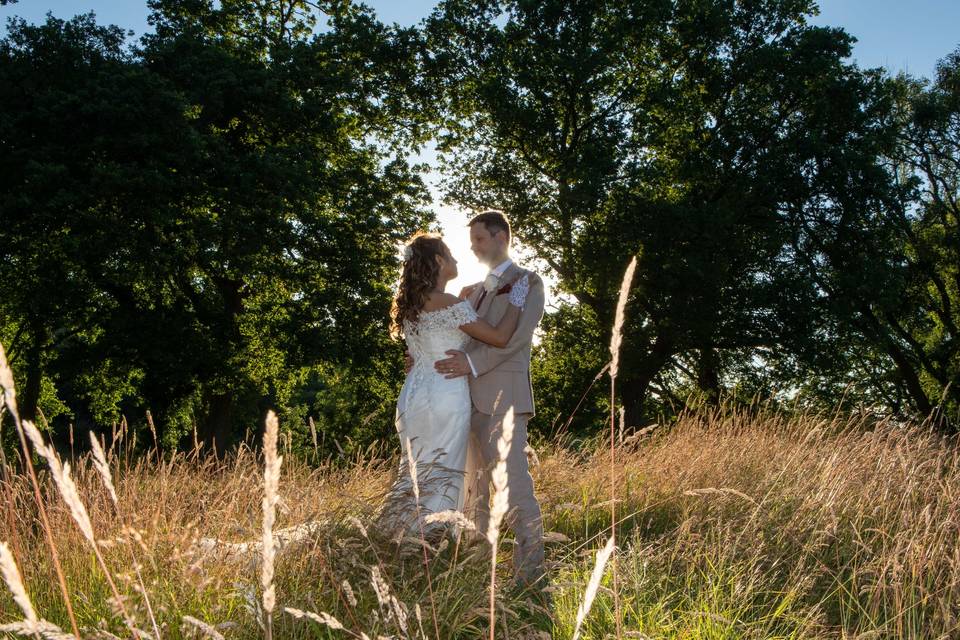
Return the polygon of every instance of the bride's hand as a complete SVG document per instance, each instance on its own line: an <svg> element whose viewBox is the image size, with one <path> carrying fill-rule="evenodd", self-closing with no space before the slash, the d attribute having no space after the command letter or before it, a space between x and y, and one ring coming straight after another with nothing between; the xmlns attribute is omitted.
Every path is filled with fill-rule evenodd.
<svg viewBox="0 0 960 640"><path fill-rule="evenodd" d="M459 297L462 301L468 299L480 284L476 283L477 284L468 285L462 288Z"/></svg>

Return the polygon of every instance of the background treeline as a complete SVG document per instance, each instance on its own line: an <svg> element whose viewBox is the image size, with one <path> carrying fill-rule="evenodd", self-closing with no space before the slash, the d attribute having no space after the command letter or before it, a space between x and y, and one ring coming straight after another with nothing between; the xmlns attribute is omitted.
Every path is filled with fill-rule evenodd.
<svg viewBox="0 0 960 640"><path fill-rule="evenodd" d="M534 362L538 409L534 433L589 433L602 427L608 406L603 382L583 396L604 366L617 291L629 256L639 255L618 379L627 430L673 415L689 403L726 397L934 418L933 425L955 432L960 404L960 52L945 56L931 81L847 64L854 38L842 30L808 25L816 4L805 0L444 2L418 27L384 26L369 9L349 2L150 0L152 32L130 46L123 28L97 24L93 14L35 25L12 19L0 44L0 339L15 370L23 414L49 423L57 440L126 419L145 446L154 443L145 418L149 409L161 447L189 446L196 437L221 449L256 432L268 407L277 408L295 446L313 447L308 417L313 417L324 453L351 452L394 435L393 406L402 378L402 346L387 339L387 312L397 269L397 242L433 221L423 171L409 159L432 139L440 151L445 198L463 207L501 207L513 218L516 236L558 283L563 300L546 317ZM12 446L12 431L5 422L0 438Z"/></svg>

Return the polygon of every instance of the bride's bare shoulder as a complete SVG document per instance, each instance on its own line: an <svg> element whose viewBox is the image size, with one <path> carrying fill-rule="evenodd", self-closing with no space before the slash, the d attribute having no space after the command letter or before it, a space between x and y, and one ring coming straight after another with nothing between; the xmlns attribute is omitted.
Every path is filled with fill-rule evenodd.
<svg viewBox="0 0 960 640"><path fill-rule="evenodd" d="M460 298L450 293L434 293L429 295L424 304L423 311L428 312L437 311L452 306L461 302Z"/></svg>

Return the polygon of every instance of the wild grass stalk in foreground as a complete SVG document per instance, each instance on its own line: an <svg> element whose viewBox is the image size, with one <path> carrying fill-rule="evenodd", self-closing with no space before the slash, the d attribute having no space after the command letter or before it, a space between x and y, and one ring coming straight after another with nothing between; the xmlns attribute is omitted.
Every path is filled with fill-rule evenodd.
<svg viewBox="0 0 960 640"><path fill-rule="evenodd" d="M46 444L38 429L31 421L23 420L22 426L37 452L47 461L52 477L63 500L68 507L71 515L93 552L112 593L113 602L121 614L130 632L136 635L138 631L124 603L125 598L120 593L115 583L111 572L104 559L99 545L95 536L92 523L72 476L69 463L62 463L52 445Z"/></svg>
<svg viewBox="0 0 960 640"><path fill-rule="evenodd" d="M573 640L577 640L580 636L581 628L584 621L591 608L602 578L605 566L610 555L614 552L615 544L615 539L612 534L603 549L598 551L593 571L584 594L583 600L577 610ZM615 616L618 615L619 608L615 606ZM620 633L618 624L617 633Z"/></svg>
<svg viewBox="0 0 960 640"><path fill-rule="evenodd" d="M115 510L116 516L122 521L119 502L113 480L109 462L101 444L92 430L90 433L92 464L99 474L107 491ZM154 633L154 637L159 640L161 636L156 620L155 613L150 602L150 598L142 577L140 566L134 544L126 545L128 550L131 563L136 574L140 594L142 595ZM134 529L124 525L122 531L134 539L139 535Z"/></svg>
<svg viewBox="0 0 960 640"><path fill-rule="evenodd" d="M265 635L267 640L271 640L273 630L272 615L275 604L275 586L273 582L275 551L273 531L276 515L276 506L279 500L278 490L282 457L277 455L278 422L276 414L271 409L267 415L263 442L264 464L263 501L262 500L263 521L261 584L263 589L262 601L265 617Z"/></svg>
<svg viewBox="0 0 960 640"><path fill-rule="evenodd" d="M18 410L13 372L7 361L3 345L0 343L0 384L3 394L3 405L10 413L13 419L22 453L38 508L38 513L48 550L55 569L59 588L65 604L74 635L79 638L79 631L61 564L57 547L54 542L48 516L40 493L40 489Z"/></svg>
<svg viewBox="0 0 960 640"><path fill-rule="evenodd" d="M500 531L500 525L509 508L509 491L507 465L507 461L513 441L514 415L512 405L507 411L501 423L501 428L497 443L498 458L491 474L493 489L486 539L491 546L491 557L489 599L489 640L494 640L494 634L496 617L495 612L496 573Z"/></svg>
<svg viewBox="0 0 960 640"><path fill-rule="evenodd" d="M38 620L30 600L27 594L15 562L6 542L0 542L0 571L6 584L10 590L15 602L21 609L25 617L29 622L34 623Z"/></svg>
<svg viewBox="0 0 960 640"><path fill-rule="evenodd" d="M622 340L622 330L625 319L625 311L633 278L637 263L637 257L633 256L627 267L620 287L610 345L611 359L609 364L610 384L610 507L611 533L608 545L610 551L602 555L598 552L597 567L602 574L601 556L605 560L612 552L614 555L612 565L614 612L617 640L621 639L619 590L617 576L616 541L617 520L616 515L616 459L615 426L616 402L615 384L619 368L620 348ZM585 597L585 609L583 616L589 611L592 597ZM578 613L578 630L581 617Z"/></svg>

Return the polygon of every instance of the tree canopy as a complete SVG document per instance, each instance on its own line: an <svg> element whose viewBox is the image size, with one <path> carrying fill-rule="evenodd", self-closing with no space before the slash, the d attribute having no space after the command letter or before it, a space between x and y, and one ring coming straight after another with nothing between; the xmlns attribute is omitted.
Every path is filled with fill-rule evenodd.
<svg viewBox="0 0 960 640"><path fill-rule="evenodd" d="M23 377L21 397L29 418L50 384L80 419L102 423L151 409L170 445L197 423L202 439L225 446L236 439L241 424L256 425L267 405L288 405L305 379L336 367L375 372L378 359L397 354L386 339L386 318L396 265L395 245L430 219L424 185L405 155L422 136L411 78L417 38L408 32L382 27L367 10L330 5L329 29L312 35L306 3L293 3L288 14L255 19L264 3L153 2L151 19L157 31L132 50L125 49L122 29L97 25L92 14L65 21L50 17L43 26L14 21L0 51L3 225L0 231L0 279L11 284L1 302L11 319L9 351Z"/></svg>
<svg viewBox="0 0 960 640"><path fill-rule="evenodd" d="M450 0L440 4L427 26L445 89L446 198L466 207L502 207L511 214L516 234L586 312L571 315L598 355L608 335L622 271L632 254L639 258L625 341L622 389L628 424L636 425L694 389L716 400L722 390L770 394L796 391L818 375L830 379L819 397L839 399L838 384L867 358L875 370L899 370L893 345L909 339L873 329L864 303L902 301L901 285L908 279L887 214L903 193L887 160L897 149L896 83L880 70L861 70L848 61L853 39L841 29L809 25L815 3L795 0L708 4L692 2L468 2ZM911 409L927 413L934 402L910 391L910 375L896 376ZM861 399L874 403L891 390L875 375L861 387ZM541 356L563 358L546 345ZM582 389L589 374L575 381Z"/></svg>
<svg viewBox="0 0 960 640"><path fill-rule="evenodd" d="M596 382L609 358L607 346L623 270L633 255L639 260L627 310L618 382L627 429L670 415L693 402L752 399L925 418L949 432L960 423L960 49L943 58L932 80L860 68L849 60L854 37L839 28L814 26L812 0L531 2L445 0L417 27L386 26L363 4L293 0L149 0L151 31L131 46L123 27L98 24L93 13L35 24L11 18L0 49L0 336L15 369L24 416L47 422L62 440L70 424L91 429L152 414L162 448L187 445L193 432L212 448L234 445L275 406L298 445L312 445L311 417L327 447L356 448L393 436L393 407L402 377L402 345L389 339L387 325L400 241L435 221L421 166L411 159L431 140L438 145L444 200L470 210L501 208L537 265L555 280L562 302L545 317L532 368L539 409L533 432L593 431L610 409Z"/></svg>

